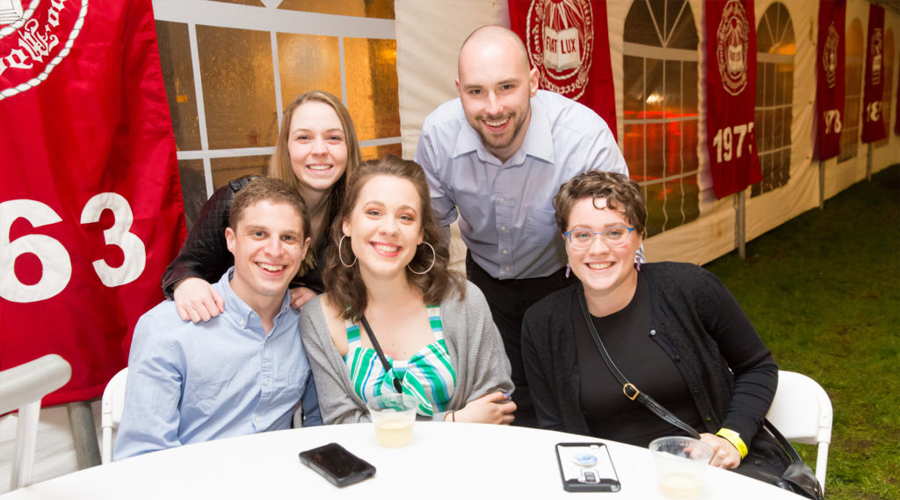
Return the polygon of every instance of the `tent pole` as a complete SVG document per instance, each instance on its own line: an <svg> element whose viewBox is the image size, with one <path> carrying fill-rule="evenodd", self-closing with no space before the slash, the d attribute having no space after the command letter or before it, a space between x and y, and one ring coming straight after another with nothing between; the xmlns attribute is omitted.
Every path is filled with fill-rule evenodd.
<svg viewBox="0 0 900 500"><path fill-rule="evenodd" d="M90 402L86 401L80 401L66 404L70 427L72 432L77 463L80 470L102 464L97 437L94 418Z"/></svg>
<svg viewBox="0 0 900 500"><path fill-rule="evenodd" d="M867 182L871 182L872 172L872 165L873 147L873 143L867 143L867 152L866 175Z"/></svg>
<svg viewBox="0 0 900 500"><path fill-rule="evenodd" d="M741 260L745 260L746 256L746 243L745 210L745 201L746 189L736 193L735 203L736 207L735 214L735 245L738 250L738 255Z"/></svg>
<svg viewBox="0 0 900 500"><path fill-rule="evenodd" d="M819 163L819 208L824 210L825 192L825 161L820 160Z"/></svg>

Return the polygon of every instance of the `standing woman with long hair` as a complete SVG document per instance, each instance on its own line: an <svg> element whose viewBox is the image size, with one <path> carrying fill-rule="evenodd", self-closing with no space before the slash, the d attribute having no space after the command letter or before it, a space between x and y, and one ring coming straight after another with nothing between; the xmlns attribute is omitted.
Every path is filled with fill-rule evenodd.
<svg viewBox="0 0 900 500"><path fill-rule="evenodd" d="M326 92L314 90L298 96L285 110L279 135L266 175L285 181L297 190L306 203L310 216L311 249L291 285L291 303L294 308L299 308L324 289L321 276L326 251L329 245L328 230L343 201L349 176L361 161L357 137L348 111L338 98ZM196 322L208 320L222 312L223 300L210 284L223 274L233 263L233 257L227 250L223 236L235 193L247 185L251 177L244 177L230 182L216 191L204 205L179 254L163 274L162 285L165 296L175 299L177 309L182 319Z"/></svg>
<svg viewBox="0 0 900 500"><path fill-rule="evenodd" d="M483 294L476 287L448 268L449 251L439 243L443 235L429 204L429 188L423 171L417 163L392 156L364 163L353 173L338 220L332 227L332 239L325 275L326 293L313 299L301 311L300 326L316 382L323 419L326 424L369 421L366 401L378 395L401 392L417 398L419 419L511 424L516 404L508 400L513 387L510 377L510 365Z"/></svg>

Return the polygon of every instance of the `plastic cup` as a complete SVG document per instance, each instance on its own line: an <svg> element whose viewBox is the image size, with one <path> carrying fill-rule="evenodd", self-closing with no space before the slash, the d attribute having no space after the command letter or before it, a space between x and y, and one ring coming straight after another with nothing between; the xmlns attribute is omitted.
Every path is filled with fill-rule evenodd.
<svg viewBox="0 0 900 500"><path fill-rule="evenodd" d="M703 480L708 464L714 453L712 448L698 440L688 437L662 437L651 442L649 448L653 456L656 465L659 488L664 497L675 500L691 500L699 498L702 488Z"/></svg>
<svg viewBox="0 0 900 500"><path fill-rule="evenodd" d="M388 394L375 397L368 401L367 405L375 428L377 439L382 446L392 448L398 448L408 445L412 438L413 425L415 421L418 402L414 397L403 394Z"/></svg>

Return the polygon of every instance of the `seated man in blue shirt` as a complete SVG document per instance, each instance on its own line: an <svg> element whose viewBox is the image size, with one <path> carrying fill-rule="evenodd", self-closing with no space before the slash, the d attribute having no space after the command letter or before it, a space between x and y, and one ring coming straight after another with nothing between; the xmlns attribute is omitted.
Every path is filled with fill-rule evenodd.
<svg viewBox="0 0 900 500"><path fill-rule="evenodd" d="M190 443L289 428L297 404L301 401L305 426L322 424L315 387L298 327L299 312L290 307L289 282L297 273L309 246L309 216L297 191L278 179L258 178L235 195L225 236L228 249L234 256L235 263L214 286L226 302L223 313L207 322L194 323L180 319L173 301L166 300L142 316L136 325L129 358L129 372L123 413L116 441L115 460Z"/></svg>

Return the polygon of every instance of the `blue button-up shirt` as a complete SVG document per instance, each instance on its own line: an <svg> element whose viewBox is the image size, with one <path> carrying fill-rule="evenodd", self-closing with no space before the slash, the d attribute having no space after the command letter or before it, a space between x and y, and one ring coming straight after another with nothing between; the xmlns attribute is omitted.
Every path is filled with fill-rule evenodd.
<svg viewBox="0 0 900 500"><path fill-rule="evenodd" d="M522 147L504 163L486 149L479 135L468 123L458 98L441 105L426 118L416 152L416 161L424 168L430 187L432 208L443 225L448 226L458 217L462 237L477 264L498 279L545 277L561 269L566 263L565 247L556 225L552 200L562 184L580 173L597 169L628 174L625 161L606 123L588 107L554 93L539 90L531 100L532 113Z"/></svg>
<svg viewBox="0 0 900 500"><path fill-rule="evenodd" d="M180 320L173 301L164 301L139 319L132 342L124 409L115 444L115 459L121 459L161 449L221 438L289 428L295 408L301 399L306 425L322 424L313 378L298 327L299 313L291 308L287 292L271 331L266 335L259 316L233 293L229 283L233 267L214 286L224 299L224 312L207 322L195 323Z"/></svg>

